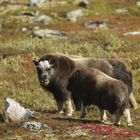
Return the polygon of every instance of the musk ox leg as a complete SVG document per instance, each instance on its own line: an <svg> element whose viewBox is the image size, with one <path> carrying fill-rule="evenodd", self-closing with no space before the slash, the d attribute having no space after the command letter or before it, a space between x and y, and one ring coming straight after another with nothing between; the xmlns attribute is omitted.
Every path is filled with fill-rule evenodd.
<svg viewBox="0 0 140 140"><path fill-rule="evenodd" d="M81 107L80 118L84 118L86 114L86 108L83 102L81 102Z"/></svg>
<svg viewBox="0 0 140 140"><path fill-rule="evenodd" d="M121 119L122 114L121 113L117 113L115 114L115 118L114 125L115 125L119 126L121 123L120 119Z"/></svg>
<svg viewBox="0 0 140 140"><path fill-rule="evenodd" d="M135 97L134 99L134 97L133 92L131 92L129 96L130 103L134 109L135 111L138 107Z"/></svg>
<svg viewBox="0 0 140 140"><path fill-rule="evenodd" d="M102 109L100 109L100 121L102 122L106 122L107 120L107 118L106 111Z"/></svg>
<svg viewBox="0 0 140 140"><path fill-rule="evenodd" d="M124 117L125 116L127 120L128 126L133 126L132 119L131 121L130 109L125 109L123 113L124 113Z"/></svg>
<svg viewBox="0 0 140 140"><path fill-rule="evenodd" d="M71 92L67 91L68 90L63 90L64 98L64 103L66 107L66 115L68 116L72 116L73 112L72 100L71 99Z"/></svg>
<svg viewBox="0 0 140 140"><path fill-rule="evenodd" d="M73 110L72 106L72 102L70 98L66 100L65 99L64 103L66 107L66 115L68 116L72 116Z"/></svg>
<svg viewBox="0 0 140 140"><path fill-rule="evenodd" d="M59 114L63 114L64 113L63 108L63 102L61 101L57 101L56 100L58 109L57 112Z"/></svg>

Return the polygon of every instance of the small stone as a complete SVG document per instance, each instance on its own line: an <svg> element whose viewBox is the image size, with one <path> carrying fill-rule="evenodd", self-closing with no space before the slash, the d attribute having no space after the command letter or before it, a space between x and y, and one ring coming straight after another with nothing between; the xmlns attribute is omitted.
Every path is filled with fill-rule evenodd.
<svg viewBox="0 0 140 140"><path fill-rule="evenodd" d="M132 32L128 32L123 34L124 36L131 35L135 36L136 35L140 35L140 31L134 31Z"/></svg>
<svg viewBox="0 0 140 140"><path fill-rule="evenodd" d="M118 14L123 14L128 13L128 10L123 8L118 8L120 9L117 9L114 11Z"/></svg>
<svg viewBox="0 0 140 140"><path fill-rule="evenodd" d="M107 24L105 22L101 21L97 21L95 22L86 22L84 25L85 27L90 28L107 28Z"/></svg>
<svg viewBox="0 0 140 140"><path fill-rule="evenodd" d="M33 33L33 37L37 37L41 38L46 37L51 37L60 38L68 36L68 33L63 31L52 30L48 29L39 29L41 30L37 30L33 31L32 35Z"/></svg>
<svg viewBox="0 0 140 140"><path fill-rule="evenodd" d="M22 29L22 32L26 32L27 30L26 26L25 28L24 26Z"/></svg>
<svg viewBox="0 0 140 140"><path fill-rule="evenodd" d="M139 8L140 6L140 1L136 2L136 4Z"/></svg>
<svg viewBox="0 0 140 140"><path fill-rule="evenodd" d="M82 10L80 9L76 10L75 10L67 13L66 16L69 20L74 22L83 17L84 17L84 14Z"/></svg>
<svg viewBox="0 0 140 140"><path fill-rule="evenodd" d="M43 6L43 5L45 1L46 0L30 0L30 6L36 7L40 7Z"/></svg>
<svg viewBox="0 0 140 140"><path fill-rule="evenodd" d="M52 23L53 21L51 17L46 15L42 15L40 16L34 20L35 22L45 24L46 25Z"/></svg>
<svg viewBox="0 0 140 140"><path fill-rule="evenodd" d="M26 129L31 131L38 132L40 129L41 131L41 129L43 126L43 124L39 122L33 122L35 121L31 122L26 122L22 125L24 129L25 127Z"/></svg>

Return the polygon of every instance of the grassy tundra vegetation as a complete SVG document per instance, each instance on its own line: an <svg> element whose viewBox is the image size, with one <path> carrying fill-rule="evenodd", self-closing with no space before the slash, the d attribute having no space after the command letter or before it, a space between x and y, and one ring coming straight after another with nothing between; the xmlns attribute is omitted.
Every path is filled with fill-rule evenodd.
<svg viewBox="0 0 140 140"><path fill-rule="evenodd" d="M126 61L132 70L134 87L133 86L133 91L140 108L140 68L140 35L134 36L123 36L123 33L130 31L140 31L140 8L136 4L136 0L131 1L123 0L119 1L103 0L89 0L92 6L88 9L82 9L86 12L85 17L73 23L67 20L64 16L65 12L80 8L71 1L73 0L68 0L64 6L57 5L44 8L40 8L30 7L26 5L28 3L24 0L19 1L21 2L15 3L0 4L0 19L1 23L0 34L0 115L4 106L4 102L7 97L13 98L26 108L40 112L40 116L38 120L36 120L44 123L53 128L53 135L49 135L45 130L39 133L34 133L27 131L20 127L12 127L0 122L0 139L16 139L20 140L25 139L32 139L37 140L47 139L71 139L76 139L76 140L96 138L97 139L108 139L108 137L103 134L98 135L92 134L83 136L79 135L76 137L69 135L65 137L63 132L67 128L75 128L88 122L91 120L98 120L97 109L94 107L89 107L89 112L85 119L82 120L78 119L79 115L79 112L74 113L74 116L70 119L65 118L63 115L57 115L54 113L56 109L55 102L51 94L46 94L39 84L35 69L32 63L32 59L37 59L41 56L47 53L59 53L79 55L87 57L108 58L118 58ZM33 38L32 33L33 30L37 25L41 30L46 28L66 31L70 33L68 37L64 38ZM30 17L24 17L24 20L18 15L24 12L28 12L52 15L54 23L50 25L46 25L30 22ZM101 21L99 20L107 21L108 29L89 29L84 27L83 24L87 21ZM140 131L140 110L138 109L135 111L131 111L134 127L130 128L126 128L135 131ZM118 14L113 11L118 8L124 8L128 9L128 13ZM27 26L27 31L23 33L22 28ZM126 123L122 121L122 127L126 127ZM120 139L130 139L124 137Z"/></svg>

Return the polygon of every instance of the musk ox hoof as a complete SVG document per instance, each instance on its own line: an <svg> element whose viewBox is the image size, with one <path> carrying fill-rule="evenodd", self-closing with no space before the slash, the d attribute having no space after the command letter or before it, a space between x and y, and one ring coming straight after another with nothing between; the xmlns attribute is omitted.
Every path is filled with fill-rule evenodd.
<svg viewBox="0 0 140 140"><path fill-rule="evenodd" d="M128 126L129 127L133 126L133 123L128 123L127 127Z"/></svg>
<svg viewBox="0 0 140 140"><path fill-rule="evenodd" d="M65 115L68 117L71 117L72 115L72 113L69 113Z"/></svg>
<svg viewBox="0 0 140 140"><path fill-rule="evenodd" d="M103 119L99 120L104 123L108 121L108 118L107 117L103 117Z"/></svg>
<svg viewBox="0 0 140 140"><path fill-rule="evenodd" d="M64 111L62 110L60 111L58 111L57 114L64 114Z"/></svg>
<svg viewBox="0 0 140 140"><path fill-rule="evenodd" d="M80 118L84 118L86 114L85 112L84 114L80 114Z"/></svg>
<svg viewBox="0 0 140 140"><path fill-rule="evenodd" d="M106 120L100 120L100 122L104 124L108 124L109 122Z"/></svg>
<svg viewBox="0 0 140 140"><path fill-rule="evenodd" d="M122 124L120 122L118 123L115 122L114 125L116 126L120 126Z"/></svg>

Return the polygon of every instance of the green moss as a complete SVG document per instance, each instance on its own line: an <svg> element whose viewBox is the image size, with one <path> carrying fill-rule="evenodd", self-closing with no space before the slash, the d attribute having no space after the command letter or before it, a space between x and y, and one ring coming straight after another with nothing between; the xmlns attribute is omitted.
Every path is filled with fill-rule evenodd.
<svg viewBox="0 0 140 140"><path fill-rule="evenodd" d="M105 0L95 0L91 1L91 6L92 4L89 14L94 14L98 13L100 15L105 16L109 16L113 14L113 10L110 6L108 0L104 1Z"/></svg>

